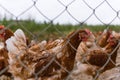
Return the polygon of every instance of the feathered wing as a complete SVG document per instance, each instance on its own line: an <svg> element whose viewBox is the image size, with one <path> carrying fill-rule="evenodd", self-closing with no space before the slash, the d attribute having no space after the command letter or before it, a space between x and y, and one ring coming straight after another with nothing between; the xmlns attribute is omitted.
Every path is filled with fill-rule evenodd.
<svg viewBox="0 0 120 80"><path fill-rule="evenodd" d="M111 33L111 31L106 29L105 29L98 39L95 41L97 41L97 45L99 45L101 47L105 47L107 44L107 40Z"/></svg>
<svg viewBox="0 0 120 80"><path fill-rule="evenodd" d="M17 29L15 33L14 34L15 38L20 41L20 40L24 42L25 44L26 42L26 37L24 33L21 29Z"/></svg>
<svg viewBox="0 0 120 80"><path fill-rule="evenodd" d="M14 36L13 36L7 40L6 41L6 45L7 43L6 47L8 51L10 54L8 54L10 59L11 58L14 57L12 55L14 55L15 58L15 56L20 54L20 51L26 49L27 45L26 44L26 40L24 32L20 29L19 29L15 31Z"/></svg>
<svg viewBox="0 0 120 80"><path fill-rule="evenodd" d="M17 54L19 54L15 52L21 51L20 50L21 46L27 47L26 46L26 38L24 33L21 29L17 29L14 34L14 36L13 36L7 40L6 41L7 46L6 44L6 46L8 51L11 53Z"/></svg>

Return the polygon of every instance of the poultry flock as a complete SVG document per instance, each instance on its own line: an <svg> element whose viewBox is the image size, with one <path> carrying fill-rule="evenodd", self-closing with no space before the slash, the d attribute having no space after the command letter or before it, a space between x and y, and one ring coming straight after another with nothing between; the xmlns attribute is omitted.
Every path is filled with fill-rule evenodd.
<svg viewBox="0 0 120 80"><path fill-rule="evenodd" d="M51 41L46 41L46 40L39 42L32 42L34 41L28 39L22 30L23 29L18 29L14 32L13 32L9 29L1 25L0 28L1 31L0 36L0 41L1 39L0 46L0 69L2 73L0 75L4 75L12 77L14 79L8 79L10 80L62 80L67 79L67 78L73 70L75 66L77 70L76 73L83 72L94 77L96 74L97 69L98 70L102 70L100 71L103 72L112 68L115 67L117 54L117 49L118 51L119 45L120 33L110 30L105 29L105 30L97 35L95 35L88 29L82 29L74 31L69 34L63 39L58 39ZM6 80L8 80L7 79L3 79Z"/></svg>
<svg viewBox="0 0 120 80"><path fill-rule="evenodd" d="M101 73L112 68L116 66L115 63L116 65L117 50L118 52L119 46L119 40L120 36L118 32L117 34L115 31L108 30L104 30L103 33L102 32L99 36L98 34L99 37L94 38L96 37L91 33L91 37L87 38L89 39L87 40L82 41L77 50L76 56L75 60L76 58L76 65L78 70L74 73L77 74L81 72L84 72L89 75L96 76L97 73L95 72L100 71ZM84 67L84 69L80 69L82 68Z"/></svg>

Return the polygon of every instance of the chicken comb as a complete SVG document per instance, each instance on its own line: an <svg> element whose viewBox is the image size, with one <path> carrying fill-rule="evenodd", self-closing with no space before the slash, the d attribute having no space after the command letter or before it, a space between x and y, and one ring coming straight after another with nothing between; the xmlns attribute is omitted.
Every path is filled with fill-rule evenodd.
<svg viewBox="0 0 120 80"><path fill-rule="evenodd" d="M85 29L85 31L89 36L91 33L91 31L89 29Z"/></svg>
<svg viewBox="0 0 120 80"><path fill-rule="evenodd" d="M4 38L3 35L4 35L3 31L0 31L0 38ZM4 25L0 25L0 30L4 29Z"/></svg>
<svg viewBox="0 0 120 80"><path fill-rule="evenodd" d="M110 40L114 38L114 37L111 33L107 41L107 42L112 41Z"/></svg>
<svg viewBox="0 0 120 80"><path fill-rule="evenodd" d="M4 27L4 25L0 25L0 29L3 29Z"/></svg>
<svg viewBox="0 0 120 80"><path fill-rule="evenodd" d="M114 37L112 34L108 37L111 39Z"/></svg>

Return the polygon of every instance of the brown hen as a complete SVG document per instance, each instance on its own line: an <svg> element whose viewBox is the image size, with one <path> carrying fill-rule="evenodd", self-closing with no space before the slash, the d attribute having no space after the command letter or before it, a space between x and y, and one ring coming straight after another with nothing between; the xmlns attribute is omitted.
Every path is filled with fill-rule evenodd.
<svg viewBox="0 0 120 80"><path fill-rule="evenodd" d="M9 67L8 60L8 52L6 48L5 41L12 36L13 36L13 32L9 29L5 29L5 28L2 24L0 27L0 32L1 30L0 35L0 41L1 39L0 44L0 71L4 70L3 73L2 71L0 75L5 75L10 77L11 75L8 71L8 65Z"/></svg>
<svg viewBox="0 0 120 80"><path fill-rule="evenodd" d="M105 47L107 44L107 40L109 37L111 33L111 31L106 29L102 32L101 36L100 34L99 36L96 41L97 41L97 45L99 45L101 47Z"/></svg>

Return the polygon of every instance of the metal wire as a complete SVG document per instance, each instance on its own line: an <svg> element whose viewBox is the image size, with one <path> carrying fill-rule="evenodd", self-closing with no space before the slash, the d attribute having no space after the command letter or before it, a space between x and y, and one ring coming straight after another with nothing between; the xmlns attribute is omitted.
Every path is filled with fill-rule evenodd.
<svg viewBox="0 0 120 80"><path fill-rule="evenodd" d="M57 32L64 35L58 28L53 26L54 22L65 13L67 13L67 15L68 15L77 23L84 27L83 24L87 22L93 16L102 24L106 26L106 30L110 29L109 28L109 24L110 25L117 19L119 19L120 21L120 17L119 14L120 10L113 9L115 8L110 4L108 0L104 0L97 5L97 6L93 8L87 1L88 0L81 0L89 9L90 11L91 9L92 13L90 13L88 17L82 21L79 20L79 18L77 18L73 15L69 9L71 5L75 3L78 0L73 0L67 4L65 4L60 0L56 0L59 4L59 5L63 7L63 9L60 13L56 15L51 19L46 15L42 12L41 8L38 7L37 4L39 0L31 0L32 2L32 4L27 8L19 14L17 16L15 15L4 6L0 3L0 8L1 8L7 13L14 17L16 19L13 22L6 26L6 28L9 28L13 25L18 25L28 33L35 39L38 40L38 38L41 34L49 29L49 28L54 27ZM33 8L49 22L48 26L41 31L36 35L33 34L35 33L30 32L23 24L22 22L19 22L19 18L30 10L32 9ZM105 22L98 16L97 11L105 2L110 9L114 12L116 16L113 17L111 21L107 23ZM71 72L61 65L55 58L54 56L54 58L50 60L50 62L39 71L37 72L39 73L33 73L35 77L34 76L34 80L39 80L39 74L40 74L54 62L62 69L65 71L69 74L67 78L63 80L69 80L70 74L71 76L73 71L74 73L74 70L71 71ZM96 73L94 78L92 79L95 80L99 80L97 79L100 75L100 73L109 62L113 62L111 63L116 64L112 61L111 56L116 50L120 45L119 43L116 47L108 56L109 57L105 64L98 70L96 72L98 73ZM69 42L72 36L73 36L77 33L74 34L70 37L62 48L64 48L69 44L76 52L76 50ZM19 60L20 65L27 69L27 71L31 71L30 70L24 63L23 64L21 60ZM1 72L0 70L0 75L5 72L9 68L8 67L4 68ZM20 59L17 57L23 53L18 54L16 59ZM85 57L83 57L83 61L85 58L85 62L86 61ZM98 38L99 39L100 39L102 35ZM90 63L88 62L87 62L88 64ZM27 49L26 47L26 49L25 52ZM79 5L81 5L80 3ZM85 16L84 14L83 16ZM11 66L10 64L9 66ZM120 74L119 75L120 77Z"/></svg>

